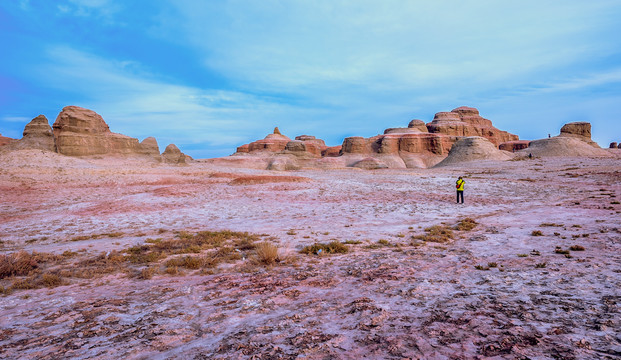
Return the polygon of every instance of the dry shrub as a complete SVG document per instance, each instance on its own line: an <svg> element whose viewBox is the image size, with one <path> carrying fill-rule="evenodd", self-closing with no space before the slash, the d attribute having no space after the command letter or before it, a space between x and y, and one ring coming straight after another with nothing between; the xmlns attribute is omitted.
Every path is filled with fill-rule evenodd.
<svg viewBox="0 0 621 360"><path fill-rule="evenodd" d="M263 242L256 245L256 253L258 261L263 264L267 265L271 265L279 261L278 248L275 244L268 242Z"/></svg>
<svg viewBox="0 0 621 360"><path fill-rule="evenodd" d="M474 219L470 218L464 218L459 221L455 227L456 231L470 231L474 229L478 224Z"/></svg>
<svg viewBox="0 0 621 360"><path fill-rule="evenodd" d="M257 175L255 176L245 176L236 178L229 182L230 185L251 185L255 184L276 183L291 183L308 182L312 180L306 177L294 176L284 176L262 175Z"/></svg>
<svg viewBox="0 0 621 360"><path fill-rule="evenodd" d="M17 279L12 283L10 288L13 290L20 290L33 289L37 288L37 286L33 277L29 277L27 278L23 278Z"/></svg>
<svg viewBox="0 0 621 360"><path fill-rule="evenodd" d="M6 255L0 255L0 279L12 276L22 276L27 275L37 268L40 264L48 261L57 260L59 256L52 254L34 252L30 253L22 250L22 251L17 252Z"/></svg>
<svg viewBox="0 0 621 360"><path fill-rule="evenodd" d="M186 256L182 257L177 257L166 261L166 267L181 267L194 270L202 267L205 263L204 259L194 256Z"/></svg>
<svg viewBox="0 0 621 360"><path fill-rule="evenodd" d="M307 254L318 254L323 253L327 254L340 253L347 253L349 250L348 246L342 243L335 240L329 243L316 243L312 245L307 246L300 250L300 253Z"/></svg>
<svg viewBox="0 0 621 360"><path fill-rule="evenodd" d="M454 235L452 231L449 227L442 225L435 225L425 229L425 234L414 236L413 239L423 240L424 241L429 242L444 243L449 241L453 239Z"/></svg>
<svg viewBox="0 0 621 360"><path fill-rule="evenodd" d="M138 278L141 279L147 280L150 279L157 273L158 269L157 267L146 267L141 270L138 275Z"/></svg>
<svg viewBox="0 0 621 360"><path fill-rule="evenodd" d="M41 281L45 287L53 287L60 286L62 283L62 279L59 275L51 273L44 273L41 278Z"/></svg>
<svg viewBox="0 0 621 360"><path fill-rule="evenodd" d="M534 230L533 232L532 230L531 236L543 236L543 235L542 231L538 230Z"/></svg>
<svg viewBox="0 0 621 360"><path fill-rule="evenodd" d="M572 251L583 251L586 249L583 246L579 245L574 245L569 248Z"/></svg>

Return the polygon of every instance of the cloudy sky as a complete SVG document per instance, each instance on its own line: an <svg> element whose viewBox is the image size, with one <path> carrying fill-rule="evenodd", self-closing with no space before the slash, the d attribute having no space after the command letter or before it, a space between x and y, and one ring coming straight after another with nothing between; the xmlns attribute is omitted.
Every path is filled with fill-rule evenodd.
<svg viewBox="0 0 621 360"><path fill-rule="evenodd" d="M434 114L464 105L476 107L499 128L531 140L557 134L564 122L589 121L593 126L593 138L603 146L621 137L621 0L522 0L518 1L474 0L401 1L333 0L225 0L203 1L177 0L0 0L0 134L20 139L25 124L38 114L45 114L52 124L63 106L76 105L92 109L102 115L113 131L141 139L155 135L162 149L170 142L196 158L230 155L238 145L262 138L276 126L289 137L307 133L324 139L330 145L339 145L346 136L374 136L389 127L405 126L413 118L431 121Z"/></svg>

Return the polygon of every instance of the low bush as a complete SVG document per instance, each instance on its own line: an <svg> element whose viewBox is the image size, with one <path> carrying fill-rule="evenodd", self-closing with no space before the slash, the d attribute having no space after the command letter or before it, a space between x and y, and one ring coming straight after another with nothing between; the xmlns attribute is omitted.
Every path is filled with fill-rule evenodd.
<svg viewBox="0 0 621 360"><path fill-rule="evenodd" d="M271 265L279 261L280 261L278 253L278 248L275 244L268 242L264 242L257 244L255 249L257 257L259 263L267 265Z"/></svg>
<svg viewBox="0 0 621 360"><path fill-rule="evenodd" d="M446 226L442 225L435 225L425 229L425 234L414 236L411 238L429 242L444 243L449 241L453 239L454 235L451 229Z"/></svg>
<svg viewBox="0 0 621 360"><path fill-rule="evenodd" d="M478 224L474 219L470 218L466 218L462 219L456 224L455 229L459 231L470 231L474 229Z"/></svg>
<svg viewBox="0 0 621 360"><path fill-rule="evenodd" d="M335 240L329 243L316 243L312 245L305 247L299 252L305 254L318 254L323 253L327 254L342 253L347 253L350 249L344 244Z"/></svg>

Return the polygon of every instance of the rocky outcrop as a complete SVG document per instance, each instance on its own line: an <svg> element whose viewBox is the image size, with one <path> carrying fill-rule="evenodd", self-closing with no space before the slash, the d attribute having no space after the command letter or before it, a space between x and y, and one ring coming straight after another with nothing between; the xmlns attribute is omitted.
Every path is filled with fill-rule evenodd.
<svg viewBox="0 0 621 360"><path fill-rule="evenodd" d="M499 149L505 151L513 152L521 150L528 148L530 141L528 140L518 140L516 141L511 141L502 143L499 145Z"/></svg>
<svg viewBox="0 0 621 360"><path fill-rule="evenodd" d="M174 164L185 164L187 161L187 156L181 152L177 146L173 144L169 144L165 149L161 156L165 163Z"/></svg>
<svg viewBox="0 0 621 360"><path fill-rule="evenodd" d="M379 160L375 158L371 157L367 157L352 164L351 167L365 169L370 170L377 169L388 168L388 166Z"/></svg>
<svg viewBox="0 0 621 360"><path fill-rule="evenodd" d="M276 126L273 133L268 135L263 139L248 144L247 150L248 153L255 152L279 152L284 150L287 144L291 139L281 134Z"/></svg>
<svg viewBox="0 0 621 360"><path fill-rule="evenodd" d="M487 139L482 137L465 137L459 139L452 147L447 157L435 166L439 167L453 165L461 163L473 161L494 160L508 160L512 158L511 154L498 149L496 146Z"/></svg>
<svg viewBox="0 0 621 360"><path fill-rule="evenodd" d="M9 145L13 149L35 149L55 152L54 138L53 135L52 128L49 124L48 119L43 115L39 115L33 119L25 126L22 139Z"/></svg>
<svg viewBox="0 0 621 360"><path fill-rule="evenodd" d="M515 135L499 130L492 125L491 121L480 116L477 108L461 107L448 112L437 113L432 122L426 124L421 120L415 119L410 121L407 127L386 129L383 134L368 138L358 136L346 137L340 147L327 147L323 141L307 135L301 135L292 140L275 131L264 139L240 146L234 155L252 154L260 156L294 155L298 163L313 159L324 159L328 157L342 157L341 161L326 162L329 166L342 163L353 168L358 162L368 158L374 158L382 164L392 168L425 168L435 165L447 156L454 143L463 136L482 136L497 146L502 143L513 142L511 152L527 146L528 142L518 142L519 138ZM282 169L287 162L283 160L275 162L271 167ZM317 166L317 161L309 165L304 162L304 166ZM358 167L366 168L367 160ZM368 165L372 168L376 165Z"/></svg>
<svg viewBox="0 0 621 360"><path fill-rule="evenodd" d="M569 137L576 138L589 144L595 147L599 148L599 145L591 140L591 124L587 122L573 122L564 125L560 131L560 137Z"/></svg>
<svg viewBox="0 0 621 360"><path fill-rule="evenodd" d="M618 148L618 146L617 142L611 142L609 146L609 148L613 149ZM620 143L619 145L621 145Z"/></svg>
<svg viewBox="0 0 621 360"><path fill-rule="evenodd" d="M141 142L140 143L140 147L143 154L149 156L153 157L153 158L161 160L159 146L156 139L153 137L147 137Z"/></svg>
<svg viewBox="0 0 621 360"><path fill-rule="evenodd" d="M52 127L55 141L56 151L61 154L71 156L84 156L114 154L125 155L140 155L151 154L153 150L152 142L147 142L146 147L136 139L124 135L111 132L108 126L100 115L90 110L75 106L67 106L61 111Z"/></svg>
<svg viewBox="0 0 621 360"><path fill-rule="evenodd" d="M463 137L476 136L485 137L497 146L504 142L520 140L518 136L498 129L493 126L491 121L480 116L478 109L463 106L448 112L442 112L436 113L432 122L427 124L427 128L430 133L437 133Z"/></svg>
<svg viewBox="0 0 621 360"><path fill-rule="evenodd" d="M337 157L341 155L342 145L338 145L338 146L327 147L323 150L322 151L322 157Z"/></svg>
<svg viewBox="0 0 621 360"><path fill-rule="evenodd" d="M9 137L5 137L0 134L0 146L4 146L12 143L17 141L17 139L14 139Z"/></svg>
<svg viewBox="0 0 621 360"><path fill-rule="evenodd" d="M593 157L607 157L611 156L609 151L607 151L598 147L597 148L575 137L565 136L558 136L554 137L531 141L529 148L521 151L525 154L531 154L538 157L582 157L586 156Z"/></svg>

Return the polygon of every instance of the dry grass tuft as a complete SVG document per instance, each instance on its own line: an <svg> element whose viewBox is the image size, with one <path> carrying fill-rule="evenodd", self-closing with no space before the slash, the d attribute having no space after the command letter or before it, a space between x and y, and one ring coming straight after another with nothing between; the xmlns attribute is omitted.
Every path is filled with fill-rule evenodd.
<svg viewBox="0 0 621 360"><path fill-rule="evenodd" d="M461 231L470 231L474 229L478 224L474 219L470 218L464 218L459 221L455 227L456 230Z"/></svg>
<svg viewBox="0 0 621 360"><path fill-rule="evenodd" d="M422 240L427 242L446 243L454 238L454 234L452 230L448 227L444 225L435 225L425 229L425 234L414 236L413 235L412 239Z"/></svg>
<svg viewBox="0 0 621 360"><path fill-rule="evenodd" d="M572 251L583 251L586 249L583 246L579 245L574 245L569 248Z"/></svg>
<svg viewBox="0 0 621 360"><path fill-rule="evenodd" d="M347 253L350 249L344 244L335 240L329 243L317 243L305 247L299 252L301 253L310 255L313 254L319 255L322 254Z"/></svg>
<svg viewBox="0 0 621 360"><path fill-rule="evenodd" d="M268 242L262 242L257 245L255 250L256 250L257 259L259 263L267 265L271 265L275 263L280 261L278 253L278 248L275 244Z"/></svg>
<svg viewBox="0 0 621 360"><path fill-rule="evenodd" d="M542 231L538 230L533 230L531 234L531 236L543 236L543 235Z"/></svg>

